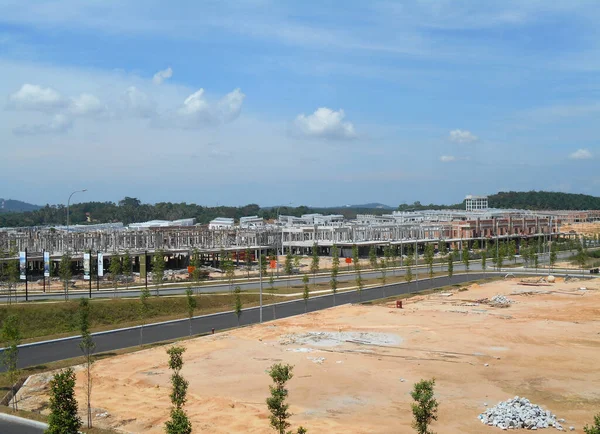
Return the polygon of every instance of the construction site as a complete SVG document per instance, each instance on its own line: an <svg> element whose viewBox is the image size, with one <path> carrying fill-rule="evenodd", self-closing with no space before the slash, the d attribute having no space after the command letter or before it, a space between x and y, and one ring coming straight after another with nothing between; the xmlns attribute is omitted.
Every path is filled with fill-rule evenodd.
<svg viewBox="0 0 600 434"><path fill-rule="evenodd" d="M548 277L543 280L509 279L449 288L404 299L401 309L394 299L371 305L347 305L185 341L183 376L189 381L188 400L185 407L196 433L270 433L266 400L270 379L265 371L274 363L288 363L294 366L294 376L288 384L292 426L302 425L312 432L381 433L411 433L410 393L414 384L422 379L436 378L435 393L440 404L438 420L431 429L445 434L498 432L500 425L482 424L481 415L499 402L516 396L536 404L557 418L556 426L580 433L600 406L598 358L600 347L600 281ZM94 425L130 433L162 433L169 414L170 372L167 366L166 346L160 346L98 361L94 364L92 406ZM53 372L31 376L19 392L20 408L47 414L48 384ZM84 371L78 367L77 399L84 403Z"/></svg>

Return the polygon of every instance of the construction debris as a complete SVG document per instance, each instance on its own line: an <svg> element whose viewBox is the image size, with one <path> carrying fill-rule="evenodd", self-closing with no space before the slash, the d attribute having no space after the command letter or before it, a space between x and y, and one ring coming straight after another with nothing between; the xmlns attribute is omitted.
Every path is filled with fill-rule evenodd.
<svg viewBox="0 0 600 434"><path fill-rule="evenodd" d="M491 298L489 304L492 306L508 306L513 303L514 303L514 301L502 295L499 294Z"/></svg>
<svg viewBox="0 0 600 434"><path fill-rule="evenodd" d="M553 427L560 431L565 431L561 424L565 419L557 419L555 414L538 406L533 404L526 398L516 396L504 402L500 402L494 407L488 409L478 417L482 423L491 426L495 426L504 430L511 429L528 429L535 430L545 428Z"/></svg>

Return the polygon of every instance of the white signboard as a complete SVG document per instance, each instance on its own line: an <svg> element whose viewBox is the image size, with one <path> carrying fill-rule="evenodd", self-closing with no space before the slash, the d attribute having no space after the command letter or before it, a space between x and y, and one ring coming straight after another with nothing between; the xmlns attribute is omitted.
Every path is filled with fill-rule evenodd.
<svg viewBox="0 0 600 434"><path fill-rule="evenodd" d="M50 277L50 254L49 252L45 252L43 253L44 267L44 277Z"/></svg>
<svg viewBox="0 0 600 434"><path fill-rule="evenodd" d="M98 276L101 277L104 275L103 268L104 270L103 259L103 253L99 252L98 253Z"/></svg>
<svg viewBox="0 0 600 434"><path fill-rule="evenodd" d="M90 274L91 262L90 264L91 257L90 253L84 253L83 258L84 276L84 280L90 280Z"/></svg>

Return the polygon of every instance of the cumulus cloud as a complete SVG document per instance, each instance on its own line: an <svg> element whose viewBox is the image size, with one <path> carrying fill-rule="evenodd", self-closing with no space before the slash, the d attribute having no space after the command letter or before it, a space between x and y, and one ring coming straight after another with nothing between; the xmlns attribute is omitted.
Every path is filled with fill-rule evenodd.
<svg viewBox="0 0 600 434"><path fill-rule="evenodd" d="M570 159L579 160L590 159L593 157L591 152L587 149L578 149L578 150L570 154L569 157Z"/></svg>
<svg viewBox="0 0 600 434"><path fill-rule="evenodd" d="M148 118L153 117L156 113L156 104L147 94L133 86L129 86L125 91L122 98L124 104L127 111L133 115L144 118Z"/></svg>
<svg viewBox="0 0 600 434"><path fill-rule="evenodd" d="M478 140L478 137L473 134L467 130L456 129L449 132L449 137L450 141L457 143L463 144L472 143Z"/></svg>
<svg viewBox="0 0 600 434"><path fill-rule="evenodd" d="M343 121L345 114L343 110L335 111L325 107L317 109L313 114L309 115L301 114L296 117L295 122L296 129L301 133L307 136L326 138L345 139L350 139L356 137L355 129L352 123Z"/></svg>
<svg viewBox="0 0 600 434"><path fill-rule="evenodd" d="M84 93L77 97L71 99L71 102L69 108L69 112L76 116L95 116L100 115L106 112L106 108L96 96L89 94Z"/></svg>
<svg viewBox="0 0 600 434"><path fill-rule="evenodd" d="M163 81L167 80L172 77L173 73L172 67L168 67L167 69L159 71L153 76L153 82L155 85L159 85L163 83Z"/></svg>
<svg viewBox="0 0 600 434"><path fill-rule="evenodd" d="M13 133L17 135L23 136L45 134L60 134L65 133L71 129L73 125L73 122L71 118L63 114L58 114L53 116L52 120L47 124L22 125L13 129Z"/></svg>
<svg viewBox="0 0 600 434"><path fill-rule="evenodd" d="M216 124L233 121L239 115L245 96L239 89L235 89L216 102L211 102L206 99L204 89L201 88L186 98L183 104L177 111L177 120L181 126L191 128L211 124Z"/></svg>
<svg viewBox="0 0 600 434"><path fill-rule="evenodd" d="M442 162L452 162L456 161L456 157L454 156L442 155L444 156L440 156L439 160Z"/></svg>
<svg viewBox="0 0 600 434"><path fill-rule="evenodd" d="M8 103L9 107L18 110L22 110L48 112L53 112L68 105L68 101L58 92L51 88L44 88L40 86L26 83L16 92L10 95L8 99Z"/></svg>

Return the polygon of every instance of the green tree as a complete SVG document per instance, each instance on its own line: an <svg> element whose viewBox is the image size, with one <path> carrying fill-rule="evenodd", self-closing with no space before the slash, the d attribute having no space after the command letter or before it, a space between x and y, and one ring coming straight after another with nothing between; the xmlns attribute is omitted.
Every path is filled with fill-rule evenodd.
<svg viewBox="0 0 600 434"><path fill-rule="evenodd" d="M89 300L85 298L81 298L79 304L79 323L81 338L79 345L80 348L83 353L85 360L84 364L86 381L85 387L87 406L87 427L92 429L91 392L92 394L92 377L91 372L94 361L93 356L96 346L89 329L90 325L90 309L91 311Z"/></svg>
<svg viewBox="0 0 600 434"><path fill-rule="evenodd" d="M305 314L307 311L307 306L308 300L310 296L309 283L309 277L307 274L303 274L302 280L303 284L303 297L305 304Z"/></svg>
<svg viewBox="0 0 600 434"><path fill-rule="evenodd" d="M7 285L8 295L8 303L11 304L11 296L13 292L16 294L17 286L20 280L19 260L17 257L18 253L14 245L9 248L8 252L1 252L1 258L7 257L12 258L5 262L3 267L0 268L2 272L0 278L1 280L5 281Z"/></svg>
<svg viewBox="0 0 600 434"><path fill-rule="evenodd" d="M187 400L187 390L190 383L182 377L180 372L183 366L183 354L186 348L174 346L166 350L169 357L168 367L173 371L171 379L172 390L170 396L172 406L169 420L165 424L165 432L168 434L191 434L192 430L192 425L183 407Z"/></svg>
<svg viewBox="0 0 600 434"><path fill-rule="evenodd" d="M0 335L4 348L3 352L0 354L1 358L2 364L6 370L8 379L13 397L12 402L13 410L18 410L18 402L15 393L14 386L18 379L20 374L18 367L18 362L19 346L21 342L21 337L19 321L19 317L15 314L11 314L4 319Z"/></svg>
<svg viewBox="0 0 600 434"><path fill-rule="evenodd" d="M331 276L330 285L333 295L333 304L335 307L335 296L337 292L338 283L337 278L339 271L339 262L340 264L339 255L339 250L337 246L333 245L331 250L332 260Z"/></svg>
<svg viewBox="0 0 600 434"><path fill-rule="evenodd" d="M310 267L310 272L313 273L313 283L316 287L316 274L319 270L319 257L318 246L315 242L313 245L312 252L312 259Z"/></svg>
<svg viewBox="0 0 600 434"><path fill-rule="evenodd" d="M453 275L453 260L452 256L449 256L448 259L447 272L448 270L448 277L452 277Z"/></svg>
<svg viewBox="0 0 600 434"><path fill-rule="evenodd" d="M192 321L194 314L194 312L197 306L197 301L195 297L194 296L193 291L191 288L187 288L185 293L186 295L186 299L188 312L189 326L189 336L192 336Z"/></svg>
<svg viewBox="0 0 600 434"><path fill-rule="evenodd" d="M585 425L584 430L585 434L600 434L600 413L594 416L594 424L591 426Z"/></svg>
<svg viewBox="0 0 600 434"><path fill-rule="evenodd" d="M476 252L480 249L479 241L477 239L475 240L474 241L472 247L473 251Z"/></svg>
<svg viewBox="0 0 600 434"><path fill-rule="evenodd" d="M159 291L164 279L166 265L164 259L165 253L161 248L155 251L152 262L152 281L156 286L156 296L160 295Z"/></svg>
<svg viewBox="0 0 600 434"><path fill-rule="evenodd" d="M380 259L379 268L381 275L380 279L382 284L382 289L383 297L386 298L385 291L385 286L387 282L387 262L384 258Z"/></svg>
<svg viewBox="0 0 600 434"><path fill-rule="evenodd" d="M263 254L261 254L261 265L260 263L261 272L263 277L267 275L268 264L269 262L267 256Z"/></svg>
<svg viewBox="0 0 600 434"><path fill-rule="evenodd" d="M376 269L377 267L377 257L376 246L374 245L372 245L369 250L369 262L372 269Z"/></svg>
<svg viewBox="0 0 600 434"><path fill-rule="evenodd" d="M481 255L481 263L482 269L485 273L487 266L487 252L486 250L482 250Z"/></svg>
<svg viewBox="0 0 600 434"><path fill-rule="evenodd" d="M285 258L284 265L284 273L289 276L292 275L293 269L293 256L290 250L288 252ZM289 279L287 279L287 285L289 289Z"/></svg>
<svg viewBox="0 0 600 434"><path fill-rule="evenodd" d="M69 282L72 276L71 266L72 264L71 258L68 253L64 253L61 258L59 265L59 278L63 281L65 293L65 299L68 299L68 290Z"/></svg>
<svg viewBox="0 0 600 434"><path fill-rule="evenodd" d="M75 374L72 368L68 368L55 374L53 378L50 382L50 399L49 401L50 413L48 417L48 427L44 434L77 434L82 425L82 421L78 415L78 407L74 391L76 379Z"/></svg>
<svg viewBox="0 0 600 434"><path fill-rule="evenodd" d="M557 259L557 245L554 241L554 243L552 243L550 251L549 264L550 262L550 268L553 268L556 263Z"/></svg>
<svg viewBox="0 0 600 434"><path fill-rule="evenodd" d="M128 289L130 280L132 275L132 258L129 252L130 251L125 251L125 253L122 258L122 272L125 276L126 280L126 289Z"/></svg>
<svg viewBox="0 0 600 434"><path fill-rule="evenodd" d="M537 273L537 270L539 266L539 258L537 253L535 251L533 254L534 266ZM500 263L500 269L501 267L501 261Z"/></svg>
<svg viewBox="0 0 600 434"><path fill-rule="evenodd" d="M199 251L196 247L192 252L190 260L190 265L193 269L191 276L192 280L198 285L202 279L204 275L202 272L202 265L201 256Z"/></svg>
<svg viewBox="0 0 600 434"><path fill-rule="evenodd" d="M244 256L247 275L248 280L250 277L250 272L252 268L252 255L251 250L248 246L245 250L245 254Z"/></svg>
<svg viewBox="0 0 600 434"><path fill-rule="evenodd" d="M433 244L429 243L427 243L425 248L424 257L425 261L428 266L430 280L433 276L433 272L434 252L434 248Z"/></svg>
<svg viewBox="0 0 600 434"><path fill-rule="evenodd" d="M462 253L462 261L465 267L466 272L468 273L469 269L469 265L470 254L468 246L468 244L466 244L463 246Z"/></svg>
<svg viewBox="0 0 600 434"><path fill-rule="evenodd" d="M523 245L521 248L521 256L527 267L529 266L529 263L531 259L531 249L527 245Z"/></svg>
<svg viewBox="0 0 600 434"><path fill-rule="evenodd" d="M118 287L118 278L122 271L121 258L119 255L116 254L111 257L109 265L109 271L111 275L111 279L115 290L116 291Z"/></svg>
<svg viewBox="0 0 600 434"><path fill-rule="evenodd" d="M294 255L293 258L293 264L294 268L298 269L298 271L300 267L300 263L301 259L299 255Z"/></svg>
<svg viewBox="0 0 600 434"><path fill-rule="evenodd" d="M440 246L439 250L441 255L444 256L445 256L448 254L448 250L446 241L445 240L441 240L440 242Z"/></svg>
<svg viewBox="0 0 600 434"><path fill-rule="evenodd" d="M225 275L228 282L230 292L234 291L233 290L233 282L235 275L235 267L230 255L228 251L225 255L221 268L225 271Z"/></svg>
<svg viewBox="0 0 600 434"><path fill-rule="evenodd" d="M356 272L355 281L359 297L359 301L362 301L362 292L364 284L361 274L361 269L359 259L360 261L359 255L359 251L358 246L354 244L352 247L352 252L355 274Z"/></svg>
<svg viewBox="0 0 600 434"><path fill-rule="evenodd" d="M413 391L411 392L411 396L415 402L411 405L413 416L413 423L412 425L418 434L435 434L429 430L429 427L432 422L437 420L437 411L439 405L434 395L435 378L431 380L422 380L414 385Z"/></svg>
<svg viewBox="0 0 600 434"><path fill-rule="evenodd" d="M512 240L508 243L507 248L507 256L509 261L513 261L513 263L516 263L516 244L515 240Z"/></svg>
<svg viewBox="0 0 600 434"><path fill-rule="evenodd" d="M276 289L274 285L274 278L273 273L272 271L269 277L269 290L273 311L273 319L276 319L276 310L275 293Z"/></svg>
<svg viewBox="0 0 600 434"><path fill-rule="evenodd" d="M234 311L237 318L238 328L240 325L240 318L242 314L243 304L242 305L241 294L241 290L240 286L236 286L234 292Z"/></svg>
<svg viewBox="0 0 600 434"><path fill-rule="evenodd" d="M587 258L587 254L583 247L584 246L578 245L577 250L576 256L575 256L577 264L578 264L582 271L583 273L583 269L586 263Z"/></svg>
<svg viewBox="0 0 600 434"><path fill-rule="evenodd" d="M269 387L270 391L270 395L266 400L267 406L271 414L269 419L271 427L279 434L292 434L292 431L285 431L291 426L288 420L292 415L289 411L289 406L286 402L288 395L288 391L286 387L286 383L293 378L293 366L286 364L274 364L267 371L273 382ZM303 427L299 427L296 433L300 434L308 432Z"/></svg>
<svg viewBox="0 0 600 434"><path fill-rule="evenodd" d="M148 317L150 313L150 301L149 303L150 293L148 288L143 288L140 293L140 298L139 313L141 321L140 334L140 346L144 345L143 344L143 330Z"/></svg>
<svg viewBox="0 0 600 434"><path fill-rule="evenodd" d="M504 259L506 256L507 252L507 248L506 243L501 243L498 249L497 266L500 271L502 267Z"/></svg>
<svg viewBox="0 0 600 434"><path fill-rule="evenodd" d="M392 248L388 243L384 248L384 258L386 266L386 268L393 266L393 264L392 260L393 256Z"/></svg>

